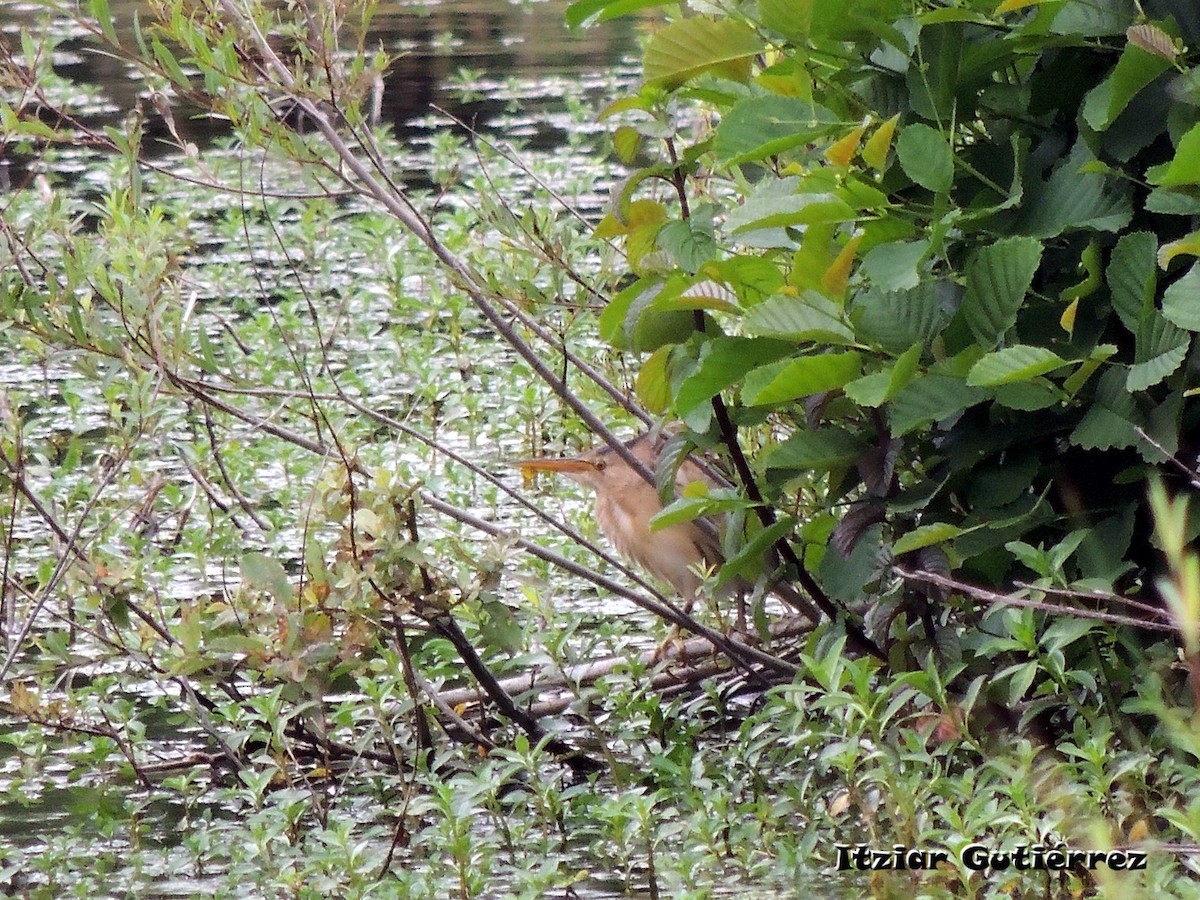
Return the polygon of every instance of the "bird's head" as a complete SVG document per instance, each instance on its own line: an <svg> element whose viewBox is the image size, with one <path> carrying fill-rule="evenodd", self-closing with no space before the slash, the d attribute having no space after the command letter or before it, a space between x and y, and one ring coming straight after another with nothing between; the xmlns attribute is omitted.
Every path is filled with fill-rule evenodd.
<svg viewBox="0 0 1200 900"><path fill-rule="evenodd" d="M635 489L647 483L611 447L603 446L573 457L548 457L519 460L514 464L525 474L536 472L550 472L563 474L580 484L600 493ZM643 435L626 443L626 447L650 470L654 469L656 461L653 442Z"/></svg>

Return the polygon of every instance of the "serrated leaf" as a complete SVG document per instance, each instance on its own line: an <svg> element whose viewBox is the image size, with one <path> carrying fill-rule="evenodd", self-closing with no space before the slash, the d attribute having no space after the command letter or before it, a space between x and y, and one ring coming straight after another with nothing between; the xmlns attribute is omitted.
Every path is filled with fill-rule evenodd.
<svg viewBox="0 0 1200 900"><path fill-rule="evenodd" d="M1162 311L1163 317L1174 325L1189 331L1200 331L1200 263L1196 263L1181 277L1169 286L1164 293Z"/></svg>
<svg viewBox="0 0 1200 900"><path fill-rule="evenodd" d="M799 225L811 225L853 221L857 217L854 209L835 193L807 193L776 195L762 193L750 198L729 214L726 220L726 231L735 235L749 231Z"/></svg>
<svg viewBox="0 0 1200 900"><path fill-rule="evenodd" d="M785 37L797 44L803 44L808 39L813 19L813 0L758 0L759 15L763 26Z"/></svg>
<svg viewBox="0 0 1200 900"><path fill-rule="evenodd" d="M950 376L929 374L915 379L899 393L892 402L889 412L889 420L892 436L899 437L918 427L952 416L985 399L988 395L983 390L966 384L963 379Z"/></svg>
<svg viewBox="0 0 1200 900"><path fill-rule="evenodd" d="M774 363L754 370L747 374L742 389L743 402L752 406L776 404L840 388L861 374L861 358L858 352L848 351L840 353L827 353Z"/></svg>
<svg viewBox="0 0 1200 900"><path fill-rule="evenodd" d="M1135 364L1130 367L1126 384L1130 392L1144 390L1160 382L1172 374L1184 362L1190 343L1190 335L1173 324L1155 311L1143 316L1137 334L1135 348Z"/></svg>
<svg viewBox="0 0 1200 900"><path fill-rule="evenodd" d="M1148 52L1159 56L1169 62L1173 62L1180 51L1173 37L1154 23L1141 23L1130 27L1126 32L1126 36L1131 45L1138 47Z"/></svg>
<svg viewBox="0 0 1200 900"><path fill-rule="evenodd" d="M903 128L897 141L897 154L902 170L916 183L936 193L946 192L953 182L953 151L949 143L941 132L923 123L915 123Z"/></svg>
<svg viewBox="0 0 1200 900"><path fill-rule="evenodd" d="M966 321L979 344L985 347L992 347L1014 323L1041 259L1042 246L1039 241L1024 236L1003 239L980 249L967 267L965 292L962 309Z"/></svg>
<svg viewBox="0 0 1200 900"><path fill-rule="evenodd" d="M797 431L784 442L766 452L763 459L763 468L788 469L806 471L826 471L851 465L867 448L866 442L860 435L835 427Z"/></svg>
<svg viewBox="0 0 1200 900"><path fill-rule="evenodd" d="M1087 230L1117 232L1126 226L1132 217L1131 189L1124 179L1083 170L1094 158L1082 140L1067 158L1054 170L1046 181L1033 177L1027 178L1026 191L1017 220L1011 228L1014 232L1044 239L1072 231Z"/></svg>
<svg viewBox="0 0 1200 900"><path fill-rule="evenodd" d="M1092 404L1070 436L1070 442L1085 449L1099 449L1103 450L1136 446L1139 440L1134 427L1143 423L1134 399L1126 386L1127 374L1120 367L1110 367L1099 379Z"/></svg>
<svg viewBox="0 0 1200 900"><path fill-rule="evenodd" d="M905 553L942 543L957 537L963 531L960 527L947 523L934 523L918 527L900 537L893 545L892 551L895 556L899 556Z"/></svg>
<svg viewBox="0 0 1200 900"><path fill-rule="evenodd" d="M849 383L844 388L845 395L858 405L869 408L875 408L881 405L888 399L888 390L891 379L890 370L870 374Z"/></svg>
<svg viewBox="0 0 1200 900"><path fill-rule="evenodd" d="M1156 236L1148 232L1133 232L1122 236L1113 249L1108 267L1105 273L1114 309L1125 326L1135 333L1143 312L1152 300L1156 287L1155 263L1158 246Z"/></svg>
<svg viewBox="0 0 1200 900"><path fill-rule="evenodd" d="M715 20L697 16L676 20L656 32L648 43L643 62L643 74L647 84L672 89L701 74L709 72L738 81L748 81L751 59L763 49L762 41L751 27L739 21L728 19Z"/></svg>
<svg viewBox="0 0 1200 900"><path fill-rule="evenodd" d="M1090 0L1067 0L1054 20L1051 29L1052 33L1062 35L1078 35L1096 37L1124 34L1131 22L1134 11L1132 3Z"/></svg>
<svg viewBox="0 0 1200 900"><path fill-rule="evenodd" d="M776 96L740 98L722 117L713 139L713 151L717 158L727 165L735 165L780 154L793 147L822 139L836 124L837 118L824 107L795 98Z"/></svg>
<svg viewBox="0 0 1200 900"><path fill-rule="evenodd" d="M1171 162L1154 168L1147 175L1148 180L1153 184L1166 188L1200 184L1200 124L1194 126L1181 138Z"/></svg>
<svg viewBox="0 0 1200 900"><path fill-rule="evenodd" d="M1171 67L1170 61L1132 44L1126 47L1113 70L1106 79L1090 91L1084 101L1083 118L1091 128L1097 131L1105 131L1138 93Z"/></svg>
<svg viewBox="0 0 1200 900"><path fill-rule="evenodd" d="M788 342L764 338L716 337L705 342L701 349L697 364L693 372L680 383L675 400L676 413L682 415L736 383L749 371L780 359L794 349Z"/></svg>
<svg viewBox="0 0 1200 900"><path fill-rule="evenodd" d="M954 300L957 287L947 282L924 282L911 290L896 292L883 291L873 288L859 294L855 301L852 316L856 332L863 339L879 343L887 349L897 352L916 343L926 346L941 332L948 318L946 306Z"/></svg>
<svg viewBox="0 0 1200 900"><path fill-rule="evenodd" d="M688 273L695 273L702 265L715 257L717 253L717 247L711 223L693 219L670 221L657 230L655 237L657 245L668 254L676 267Z"/></svg>
<svg viewBox="0 0 1200 900"><path fill-rule="evenodd" d="M777 264L767 259L751 256L734 256L707 263L702 267L700 274L729 285L736 293L742 305L753 306L779 291L785 284L784 275Z"/></svg>
<svg viewBox="0 0 1200 900"><path fill-rule="evenodd" d="M781 294L768 298L751 309L742 320L747 333L759 336L784 338L798 342L812 341L844 344L853 342L854 336L842 317L840 307L832 301L814 292L806 292L800 296Z"/></svg>
<svg viewBox="0 0 1200 900"><path fill-rule="evenodd" d="M967 384L978 387L991 387L1027 381L1067 365L1067 361L1046 348L1028 345L1017 345L984 355L971 369L967 376Z"/></svg>

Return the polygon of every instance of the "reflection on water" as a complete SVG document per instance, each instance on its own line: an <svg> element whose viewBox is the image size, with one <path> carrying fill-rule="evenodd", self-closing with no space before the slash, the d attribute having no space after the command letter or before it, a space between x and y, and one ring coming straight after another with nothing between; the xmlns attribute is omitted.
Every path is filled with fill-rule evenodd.
<svg viewBox="0 0 1200 900"><path fill-rule="evenodd" d="M561 100L560 86L564 77L578 84L605 78L631 53L637 28L631 19L573 32L564 25L565 0L520 3L513 0L446 0L442 2L383 2L378 4L364 48L382 50L394 59L383 84L381 119L405 133L436 108L484 131L517 99L526 112ZM108 103L89 102L81 117L91 125L98 119L117 120L146 96L146 87L119 58L90 51L87 36L73 26L50 20L36 5L20 0L0 0L0 39L15 47L21 27L36 34L47 29L59 39L54 60L55 72L78 83L99 87ZM120 42L133 46L135 13L143 23L151 20L149 3L111 0L110 4ZM224 131L221 123L182 115L178 124L187 138L199 144ZM352 15L340 38L350 43L356 22ZM348 43L343 49L348 52L356 48ZM513 81L520 85L514 98Z"/></svg>

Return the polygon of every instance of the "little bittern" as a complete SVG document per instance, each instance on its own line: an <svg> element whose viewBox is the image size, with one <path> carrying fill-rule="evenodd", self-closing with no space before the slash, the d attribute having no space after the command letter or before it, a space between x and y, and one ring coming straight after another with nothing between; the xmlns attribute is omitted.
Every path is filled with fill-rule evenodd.
<svg viewBox="0 0 1200 900"><path fill-rule="evenodd" d="M670 584L680 595L689 610L700 594L704 572L720 566L724 559L717 538L695 521L675 524L656 530L651 530L650 521L663 507L657 490L607 445L572 458L540 458L520 461L517 465L523 470L558 472L595 491L595 513L600 530L619 553L642 567L653 576ZM655 471L661 446L651 435L641 435L626 443L626 447L651 471ZM694 481L716 486L694 461L686 459L676 472L677 493Z"/></svg>

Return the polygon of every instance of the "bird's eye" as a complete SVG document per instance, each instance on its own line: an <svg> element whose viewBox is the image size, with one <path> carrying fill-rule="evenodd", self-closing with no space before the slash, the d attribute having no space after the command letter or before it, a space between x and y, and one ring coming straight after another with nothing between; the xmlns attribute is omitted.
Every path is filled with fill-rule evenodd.
<svg viewBox="0 0 1200 900"><path fill-rule="evenodd" d="M607 464L605 460L601 459L595 462L594 466L597 471L603 471L606 467Z"/></svg>

